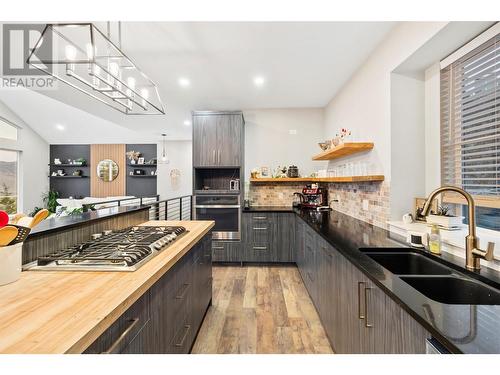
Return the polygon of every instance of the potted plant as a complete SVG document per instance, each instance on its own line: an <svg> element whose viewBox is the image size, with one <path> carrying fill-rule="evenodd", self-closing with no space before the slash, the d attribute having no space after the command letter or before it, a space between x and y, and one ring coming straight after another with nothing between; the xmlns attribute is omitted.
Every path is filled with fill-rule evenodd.
<svg viewBox="0 0 500 375"><path fill-rule="evenodd" d="M50 190L42 196L42 198L46 208L52 213L55 213L58 205L57 199L59 198L59 194L58 192L53 190Z"/></svg>
<svg viewBox="0 0 500 375"><path fill-rule="evenodd" d="M74 164L76 165L85 166L86 164L86 159L81 157L74 160Z"/></svg>
<svg viewBox="0 0 500 375"><path fill-rule="evenodd" d="M127 152L126 151L126 155L130 161L130 164L136 164L136 162L140 156L141 154L142 153L132 150Z"/></svg>
<svg viewBox="0 0 500 375"><path fill-rule="evenodd" d="M437 225L443 228L455 228L463 226L463 222L464 216L455 216L450 213L450 207L443 205L439 205L438 209L436 214L429 214L426 219L427 223Z"/></svg>

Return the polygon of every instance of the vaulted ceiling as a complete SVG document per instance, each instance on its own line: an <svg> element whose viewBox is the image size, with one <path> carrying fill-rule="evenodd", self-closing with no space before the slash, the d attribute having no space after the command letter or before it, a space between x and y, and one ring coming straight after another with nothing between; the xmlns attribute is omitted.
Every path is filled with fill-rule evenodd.
<svg viewBox="0 0 500 375"><path fill-rule="evenodd" d="M225 22L177 23L157 22L127 22L122 24L122 50L157 84L167 112L165 116L126 116L62 83L55 90L40 92L21 90L0 93L0 98L50 143L93 142L116 137L118 143L129 137L143 141L158 140L160 133L167 132L169 139L189 139L191 135L190 127L184 124L192 110L311 107L324 107L386 35L395 24L391 22L271 22L239 23ZM179 85L180 77L190 80L187 88ZM255 77L261 77L264 82L259 87L254 84ZM54 130L57 124L64 124L64 131ZM115 42L117 35L113 26L111 36ZM97 23L98 27L104 31L106 23Z"/></svg>

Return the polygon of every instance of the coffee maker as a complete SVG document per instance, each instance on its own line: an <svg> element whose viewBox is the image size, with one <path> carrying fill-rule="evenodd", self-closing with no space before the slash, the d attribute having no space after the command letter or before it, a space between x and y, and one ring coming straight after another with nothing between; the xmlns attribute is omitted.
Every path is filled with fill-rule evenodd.
<svg viewBox="0 0 500 375"><path fill-rule="evenodd" d="M300 208L307 208L316 209L320 207L328 207L327 190L318 186L317 184L308 184L302 190L302 201L300 204Z"/></svg>

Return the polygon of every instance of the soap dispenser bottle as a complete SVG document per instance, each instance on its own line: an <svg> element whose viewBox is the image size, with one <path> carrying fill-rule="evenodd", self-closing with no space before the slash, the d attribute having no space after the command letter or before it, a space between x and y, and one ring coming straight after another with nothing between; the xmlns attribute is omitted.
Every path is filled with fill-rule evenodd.
<svg viewBox="0 0 500 375"><path fill-rule="evenodd" d="M439 255L441 254L441 239L439 227L437 225L433 225L431 229L431 233L429 239L429 250L432 254Z"/></svg>

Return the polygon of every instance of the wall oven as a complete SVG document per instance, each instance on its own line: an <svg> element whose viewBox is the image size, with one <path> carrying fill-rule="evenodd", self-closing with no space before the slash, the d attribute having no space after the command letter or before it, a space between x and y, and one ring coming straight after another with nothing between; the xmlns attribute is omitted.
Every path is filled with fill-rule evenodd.
<svg viewBox="0 0 500 375"><path fill-rule="evenodd" d="M213 239L222 240L241 240L241 208L239 195L199 195L195 197L194 210L196 220L215 220L215 226L213 229Z"/></svg>

